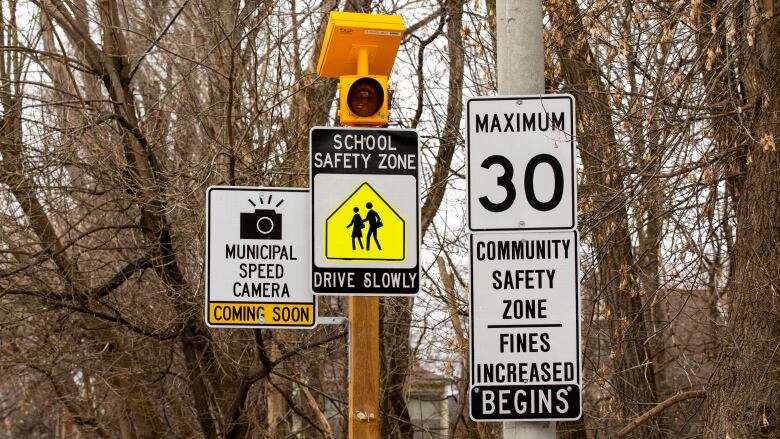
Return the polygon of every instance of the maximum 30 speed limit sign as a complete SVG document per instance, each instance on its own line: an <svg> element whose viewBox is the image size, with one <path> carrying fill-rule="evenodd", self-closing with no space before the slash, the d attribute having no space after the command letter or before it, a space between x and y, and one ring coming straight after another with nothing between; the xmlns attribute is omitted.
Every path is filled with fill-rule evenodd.
<svg viewBox="0 0 780 439"><path fill-rule="evenodd" d="M473 231L548 230L576 230L575 129L575 108L573 96L566 94L553 95L485 97L471 98L467 104L467 145L469 228Z"/></svg>

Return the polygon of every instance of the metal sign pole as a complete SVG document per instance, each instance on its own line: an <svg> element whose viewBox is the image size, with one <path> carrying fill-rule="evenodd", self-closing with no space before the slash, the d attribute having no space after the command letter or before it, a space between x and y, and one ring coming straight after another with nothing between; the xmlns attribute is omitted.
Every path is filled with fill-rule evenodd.
<svg viewBox="0 0 780 439"><path fill-rule="evenodd" d="M497 0L497 49L498 93L502 95L523 94L544 94L543 8L541 0ZM503 439L553 439L556 433L555 422L503 422Z"/></svg>

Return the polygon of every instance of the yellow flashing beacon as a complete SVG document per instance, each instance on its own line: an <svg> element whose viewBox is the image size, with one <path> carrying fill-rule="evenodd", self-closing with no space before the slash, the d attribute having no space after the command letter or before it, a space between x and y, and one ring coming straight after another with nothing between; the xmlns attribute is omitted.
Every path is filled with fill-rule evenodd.
<svg viewBox="0 0 780 439"><path fill-rule="evenodd" d="M405 27L401 16L343 12L331 12L317 66L318 76L339 78L339 117L341 125L372 127L387 126L389 118L388 78L404 33Z"/></svg>

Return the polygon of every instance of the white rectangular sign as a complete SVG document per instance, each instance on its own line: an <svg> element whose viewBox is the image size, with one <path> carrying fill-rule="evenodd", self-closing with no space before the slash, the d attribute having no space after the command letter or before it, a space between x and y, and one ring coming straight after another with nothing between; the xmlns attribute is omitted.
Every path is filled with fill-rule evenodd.
<svg viewBox="0 0 780 439"><path fill-rule="evenodd" d="M317 312L316 299L310 287L309 189L215 186L207 190L206 255L206 302L205 317L207 325L214 327L268 328L311 328L315 326Z"/></svg>
<svg viewBox="0 0 780 439"><path fill-rule="evenodd" d="M566 94L552 95L484 97L470 98L467 103L467 151L469 228L473 231L548 230L576 230L575 128L575 112L574 97Z"/></svg>
<svg viewBox="0 0 780 439"><path fill-rule="evenodd" d="M479 233L471 235L471 268L470 337L471 371L470 411L472 419L479 421L522 420L571 420L580 418L581 410L580 324L578 266L578 240L576 231L556 232Z"/></svg>

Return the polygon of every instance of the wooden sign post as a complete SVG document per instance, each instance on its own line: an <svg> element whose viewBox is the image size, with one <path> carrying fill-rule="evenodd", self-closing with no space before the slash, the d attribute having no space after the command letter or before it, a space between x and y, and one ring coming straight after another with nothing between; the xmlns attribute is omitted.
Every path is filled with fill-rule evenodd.
<svg viewBox="0 0 780 439"><path fill-rule="evenodd" d="M365 128L361 130L315 128L310 132L312 225L312 288L315 294L349 295L350 371L348 404L348 435L350 439L380 439L380 414L379 295L414 295L419 289L419 147L416 133L409 130L385 130L389 117L388 78L405 29L401 16L334 12L330 14L317 68L319 76L339 78L339 121L342 126ZM417 199L410 203L410 192L416 194ZM363 229L367 229L364 243ZM325 186L325 191L314 190Z"/></svg>
<svg viewBox="0 0 780 439"><path fill-rule="evenodd" d="M380 357L379 352L379 297L363 296L351 296L349 300L349 313L351 346L350 357L350 375L348 395L349 411L349 421L348 432L351 439L380 437L379 408Z"/></svg>

